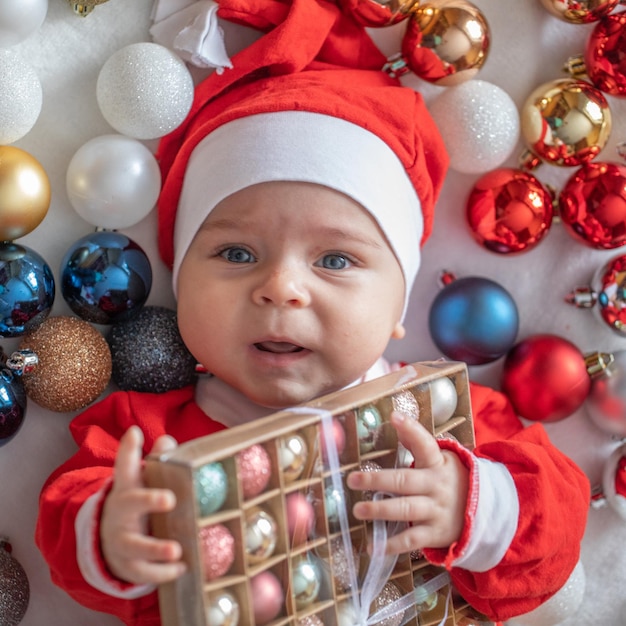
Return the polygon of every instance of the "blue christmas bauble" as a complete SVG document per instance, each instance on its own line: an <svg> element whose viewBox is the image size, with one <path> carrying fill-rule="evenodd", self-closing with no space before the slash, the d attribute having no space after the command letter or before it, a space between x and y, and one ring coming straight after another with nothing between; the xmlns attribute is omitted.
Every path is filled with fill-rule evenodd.
<svg viewBox="0 0 626 626"><path fill-rule="evenodd" d="M0 368L0 447L7 443L17 434L23 423L27 402L27 398L22 381L7 368Z"/></svg>
<svg viewBox="0 0 626 626"><path fill-rule="evenodd" d="M515 342L519 326L519 317L516 305L510 294L496 282L482 277L465 277L452 281L441 290L433 302L429 314L429 328L432 339L445 356L453 360L463 361L470 365L480 365L494 361L506 353Z"/></svg>
<svg viewBox="0 0 626 626"><path fill-rule="evenodd" d="M40 255L27 247L9 242L1 242L0 247L0 336L7 338L20 336L39 325L50 313L55 298L55 283L51 269Z"/></svg>
<svg viewBox="0 0 626 626"><path fill-rule="evenodd" d="M61 289L64 298L72 310L80 317L89 322L99 324L111 324L129 320L141 310L149 295L152 283L152 272L149 259L141 247L129 238L121 233L107 231L98 231L85 236L74 243L66 253L61 264Z"/></svg>

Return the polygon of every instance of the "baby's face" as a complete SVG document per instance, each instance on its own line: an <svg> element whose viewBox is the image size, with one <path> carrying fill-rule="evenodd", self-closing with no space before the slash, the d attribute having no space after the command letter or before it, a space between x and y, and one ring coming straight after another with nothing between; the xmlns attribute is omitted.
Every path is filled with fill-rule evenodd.
<svg viewBox="0 0 626 626"><path fill-rule="evenodd" d="M257 403L272 408L286 408L342 388L360 378L381 355L392 337L401 338L405 332L400 323L404 300L404 280L399 264L376 223L362 207L344 195L321 186L304 183L278 182L258 184L231 195L212 211L196 235L181 264L178 282L178 322L183 340L198 361L212 373Z"/></svg>

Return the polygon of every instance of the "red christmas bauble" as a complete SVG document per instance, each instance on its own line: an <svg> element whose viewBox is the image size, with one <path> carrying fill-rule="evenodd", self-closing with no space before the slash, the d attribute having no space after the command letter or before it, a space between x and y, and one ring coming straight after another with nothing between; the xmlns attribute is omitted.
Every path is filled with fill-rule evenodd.
<svg viewBox="0 0 626 626"><path fill-rule="evenodd" d="M504 392L509 398L516 412L522 417L532 421L551 422L560 420L570 415L579 408L588 396L591 384L583 355L577 347L566 339L554 335L545 334L532 336L518 343L508 352L504 362L501 385Z"/></svg>
<svg viewBox="0 0 626 626"><path fill-rule="evenodd" d="M566 182L559 195L559 213L563 223L570 233L578 240L594 248L603 249L612 249L626 245L626 166L615 163L603 162L589 162L582 165Z"/></svg>
<svg viewBox="0 0 626 626"><path fill-rule="evenodd" d="M591 81L597 88L606 93L616 96L626 96L626 10L603 17L593 30L588 40L584 55L585 70Z"/></svg>
<svg viewBox="0 0 626 626"><path fill-rule="evenodd" d="M531 174L522 170L507 168L500 168L485 174L476 182L469 195L466 208L466 215L470 229L475 239L488 250L503 254L520 252L533 248L547 233L551 225L553 216L553 198L550 192Z"/></svg>

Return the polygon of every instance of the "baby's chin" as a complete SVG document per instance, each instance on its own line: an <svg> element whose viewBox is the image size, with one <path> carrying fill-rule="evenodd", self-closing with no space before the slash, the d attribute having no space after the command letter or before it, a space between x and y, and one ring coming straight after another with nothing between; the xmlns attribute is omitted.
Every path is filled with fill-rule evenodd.
<svg viewBox="0 0 626 626"><path fill-rule="evenodd" d="M336 384L318 385L314 386L310 385L291 384L282 386L272 389L266 387L259 392L242 389L241 391L251 400L258 405L276 411L287 409L299 405L305 405L310 402L330 393L337 391L343 387Z"/></svg>

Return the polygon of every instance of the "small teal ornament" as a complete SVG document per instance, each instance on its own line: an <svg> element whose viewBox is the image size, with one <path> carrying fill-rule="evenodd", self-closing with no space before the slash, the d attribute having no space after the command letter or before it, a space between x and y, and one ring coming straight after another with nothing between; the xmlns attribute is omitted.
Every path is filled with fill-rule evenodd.
<svg viewBox="0 0 626 626"><path fill-rule="evenodd" d="M379 411L374 405L366 405L357 409L356 418L356 430L361 454L367 453L375 449L380 433L380 429L383 421Z"/></svg>
<svg viewBox="0 0 626 626"><path fill-rule="evenodd" d="M489 279L480 277L468 277L456 279L449 274L444 274L444 287L438 294L432 304L429 314L429 329L433 341L445 356L453 360L462 361L470 365L479 365L492 362L504 355L515 343L519 326L519 315L515 302L509 293L497 283Z"/></svg>
<svg viewBox="0 0 626 626"><path fill-rule="evenodd" d="M36 327L48 317L54 301L55 293L55 283L51 269L42 257L30 248L10 242L1 242L0 247L0 336L7 338L18 337Z"/></svg>
<svg viewBox="0 0 626 626"><path fill-rule="evenodd" d="M226 472L220 462L214 462L202 466L196 470L194 477L194 484L197 503L201 516L207 516L219 510L225 502L228 494L228 481Z"/></svg>
<svg viewBox="0 0 626 626"><path fill-rule="evenodd" d="M73 311L80 317L88 322L106 325L128 320L138 313L148 298L152 283L152 272L149 259L141 247L122 233L106 231L98 231L85 236L74 243L66 253L61 264L61 288L64 299Z"/></svg>

